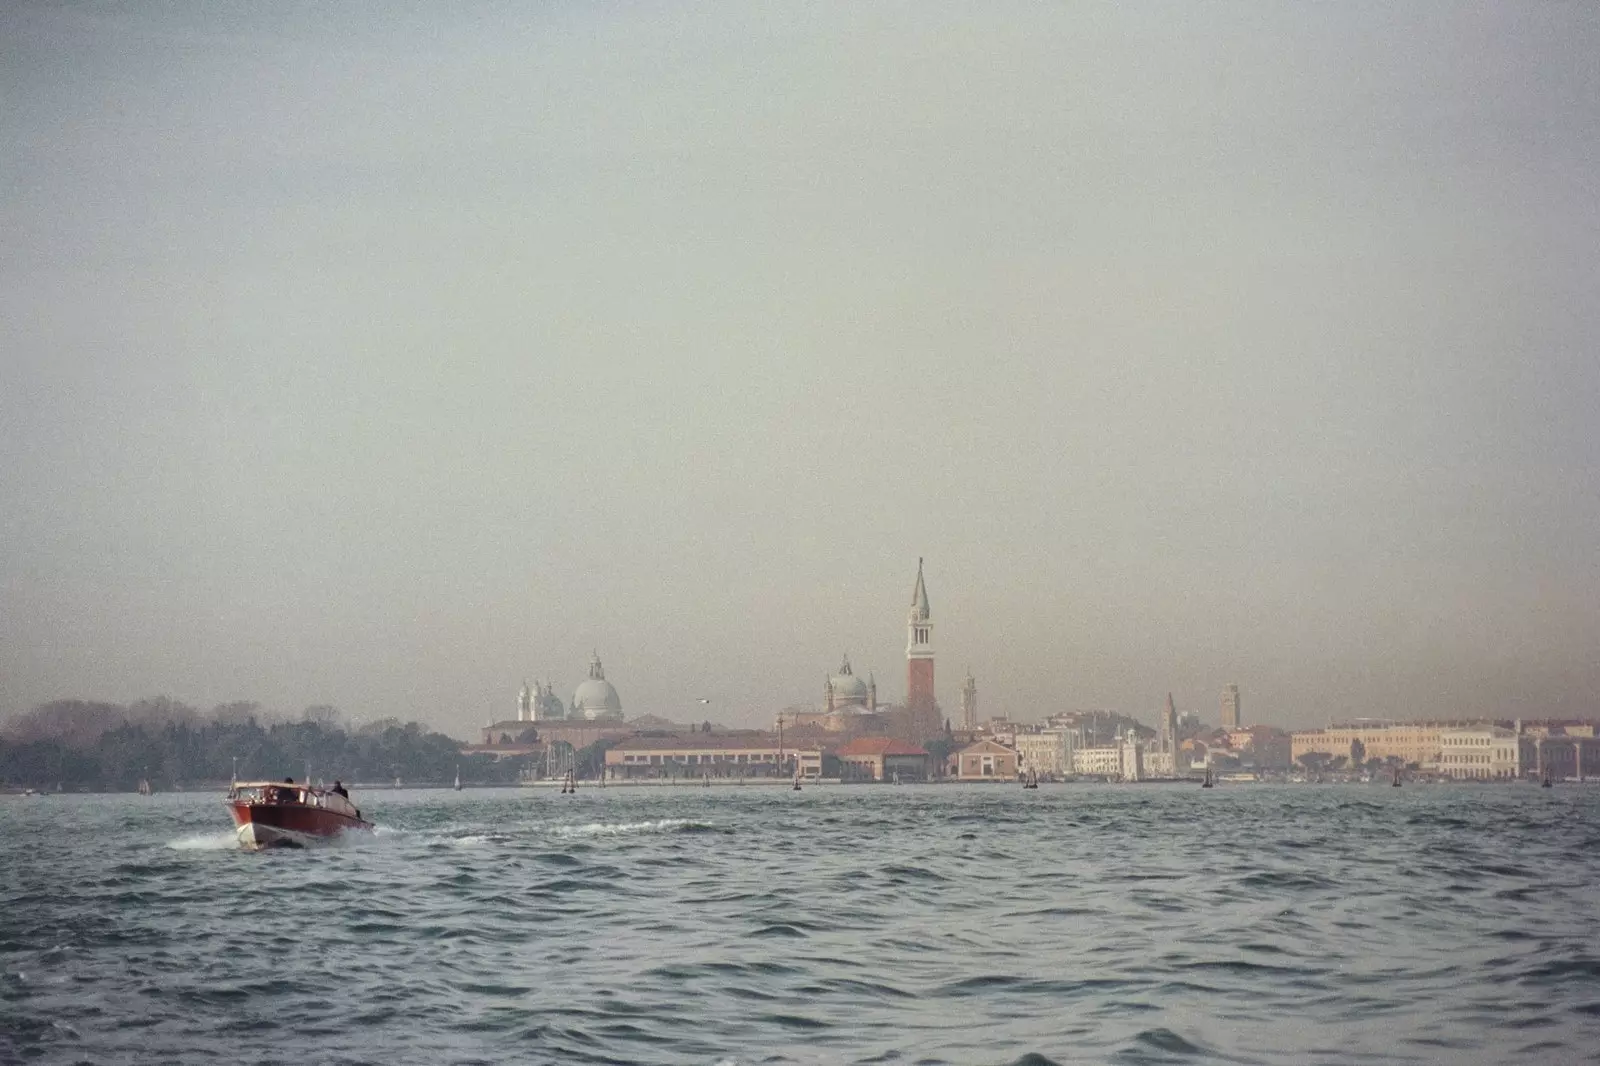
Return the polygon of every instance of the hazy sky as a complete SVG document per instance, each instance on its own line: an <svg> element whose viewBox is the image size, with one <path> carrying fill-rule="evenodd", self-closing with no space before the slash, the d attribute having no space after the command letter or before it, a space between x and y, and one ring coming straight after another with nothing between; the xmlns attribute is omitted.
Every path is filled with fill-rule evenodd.
<svg viewBox="0 0 1600 1066"><path fill-rule="evenodd" d="M283 712L327 701L354 715L417 718L458 734L511 713L523 677L552 677L566 699L597 648L628 712L701 717L756 724L791 702L815 703L844 650L889 700L903 696L905 621L918 556L926 556L941 700L952 715L969 664L986 713L1108 707L1147 716L1166 696L1214 721L1220 687L1238 682L1247 720L1302 726L1342 715L1596 714L1600 702L1600 8L1592 4L756 4L391 5L238 4L6 5L0 32L0 713L56 698L256 699Z"/></svg>

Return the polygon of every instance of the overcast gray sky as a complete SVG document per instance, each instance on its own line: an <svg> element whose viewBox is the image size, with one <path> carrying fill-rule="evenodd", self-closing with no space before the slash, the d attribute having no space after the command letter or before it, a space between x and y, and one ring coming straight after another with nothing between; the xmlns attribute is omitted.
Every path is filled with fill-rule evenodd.
<svg viewBox="0 0 1600 1066"><path fill-rule="evenodd" d="M986 713L1108 707L1147 716L1169 692L1213 721L1222 684L1241 684L1246 719L1295 726L1343 715L1600 713L1600 6L1575 4L730 4L7 5L0 23L0 713L56 698L256 699L285 712L328 701L355 715L417 718L458 734L511 712L523 677L552 677L565 698L597 648L629 714L649 712L756 724L791 702L815 702L843 650L894 700L904 694L904 624L918 556L927 557L941 700L952 713L969 664Z"/></svg>

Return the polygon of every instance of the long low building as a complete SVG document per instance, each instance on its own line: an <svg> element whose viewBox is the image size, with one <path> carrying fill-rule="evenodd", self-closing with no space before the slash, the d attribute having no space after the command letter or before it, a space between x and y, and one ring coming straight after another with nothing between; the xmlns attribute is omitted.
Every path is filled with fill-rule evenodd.
<svg viewBox="0 0 1600 1066"><path fill-rule="evenodd" d="M1437 764L1441 753L1441 736L1445 730L1463 726L1468 723L1436 722L1399 723L1373 720L1331 725L1325 729L1294 732L1291 737L1291 758L1297 762L1304 754L1318 753L1333 757L1351 757L1354 746L1359 742L1363 760L1397 757L1405 763L1431 767Z"/></svg>
<svg viewBox="0 0 1600 1066"><path fill-rule="evenodd" d="M1521 739L1515 731L1494 726L1444 730L1441 735L1441 754L1437 768L1441 774L1458 779L1501 779L1522 777Z"/></svg>
<svg viewBox="0 0 1600 1066"><path fill-rule="evenodd" d="M786 743L777 733L755 732L695 733L684 735L633 736L620 740L605 752L606 777L617 781L674 778L733 779L755 777L789 777L798 772L803 778L814 779L821 776L823 750L820 745L804 740Z"/></svg>

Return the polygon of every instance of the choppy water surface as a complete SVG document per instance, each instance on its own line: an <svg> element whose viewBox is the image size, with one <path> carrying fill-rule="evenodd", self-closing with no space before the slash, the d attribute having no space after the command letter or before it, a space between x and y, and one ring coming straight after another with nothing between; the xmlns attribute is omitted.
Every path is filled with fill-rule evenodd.
<svg viewBox="0 0 1600 1066"><path fill-rule="evenodd" d="M1010 787L859 787L585 789L569 798L552 791L366 792L356 799L383 827L372 837L305 852L239 853L218 795L0 797L0 1061L344 1063L1067 1063L1465 1063L1594 1061L1600 1042L1600 788L1044 786L1034 793Z"/></svg>

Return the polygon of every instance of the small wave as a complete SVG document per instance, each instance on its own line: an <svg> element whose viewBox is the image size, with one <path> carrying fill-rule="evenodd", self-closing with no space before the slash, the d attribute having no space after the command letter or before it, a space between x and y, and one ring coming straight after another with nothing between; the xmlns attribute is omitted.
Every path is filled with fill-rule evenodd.
<svg viewBox="0 0 1600 1066"><path fill-rule="evenodd" d="M807 936L805 932L793 925L784 923L775 923L761 928L751 933L751 937L772 937L803 938Z"/></svg>
<svg viewBox="0 0 1600 1066"><path fill-rule="evenodd" d="M1166 1028L1155 1028L1142 1031L1133 1038L1137 1043L1173 1055L1192 1057L1206 1054L1206 1050Z"/></svg>
<svg viewBox="0 0 1600 1066"><path fill-rule="evenodd" d="M686 819L663 819L659 820L621 823L591 823L583 825L554 827L551 832L556 836L564 838L598 837L658 833L683 833L717 831L718 827L709 823L697 822Z"/></svg>
<svg viewBox="0 0 1600 1066"><path fill-rule="evenodd" d="M239 848L239 841L235 832L230 831L214 833L196 834L168 841L165 847L177 851L218 850L231 850Z"/></svg>

